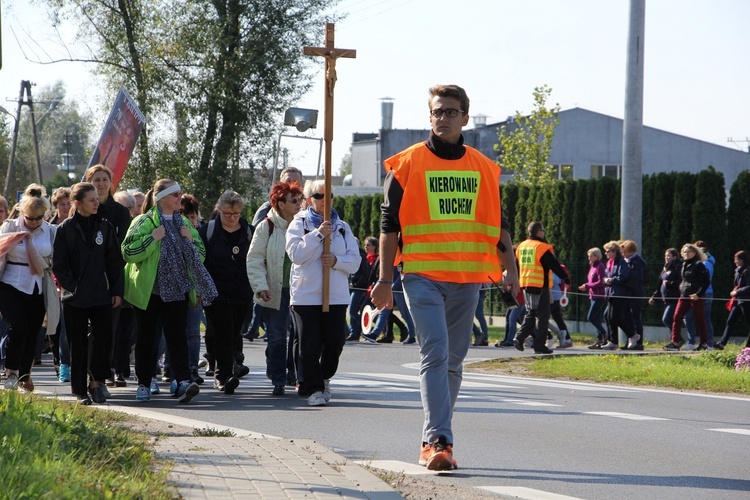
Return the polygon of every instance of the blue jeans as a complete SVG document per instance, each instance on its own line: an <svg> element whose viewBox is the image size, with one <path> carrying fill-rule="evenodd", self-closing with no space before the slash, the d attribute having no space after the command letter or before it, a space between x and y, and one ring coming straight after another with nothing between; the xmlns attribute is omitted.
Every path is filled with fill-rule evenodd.
<svg viewBox="0 0 750 500"><path fill-rule="evenodd" d="M188 345L188 353L189 367L191 371L197 370L199 361L201 341L200 334L200 324L204 319L203 304L197 304L195 308L188 307L187 318L187 328L186 332Z"/></svg>
<svg viewBox="0 0 750 500"><path fill-rule="evenodd" d="M413 320L408 308L406 298L403 289L402 276L397 267L394 267L394 281L392 287L393 296L396 306L399 310L404 321L406 323L408 338L415 339L416 332Z"/></svg>
<svg viewBox="0 0 750 500"><path fill-rule="evenodd" d="M480 334L482 335L484 340L488 340L488 328L486 319L484 313L484 302L486 294L486 289L482 288L479 291L478 301L475 310L475 317L479 324L479 328L477 329L476 325L472 325L474 335L478 340Z"/></svg>
<svg viewBox="0 0 750 500"><path fill-rule="evenodd" d="M675 310L677 302L676 299L667 302L662 317L662 322L671 332L674 315Z"/></svg>
<svg viewBox="0 0 750 500"><path fill-rule="evenodd" d="M375 325L373 329L370 333L370 336L378 337L382 333L387 331L388 320L392 311L391 309L383 309L377 316Z"/></svg>
<svg viewBox="0 0 750 500"><path fill-rule="evenodd" d="M264 307L259 304L253 304L253 316L251 324L248 333L253 337L257 337L259 332L259 328L263 327L265 331L267 328L267 314L268 308Z"/></svg>
<svg viewBox="0 0 750 500"><path fill-rule="evenodd" d="M597 331L597 340L601 341L605 341L607 337L607 333L602 324L604 308L606 304L606 300L603 298L591 300L590 308L586 319L594 326Z"/></svg>
<svg viewBox="0 0 750 500"><path fill-rule="evenodd" d="M519 306L506 312L506 330L503 342L507 344L512 344L518 328L519 322L523 317L525 312L525 306Z"/></svg>
<svg viewBox="0 0 750 500"><path fill-rule="evenodd" d="M290 289L283 286L281 294L281 301L279 310L264 308L268 317L267 324L267 343L265 352L266 356L267 372L274 386L280 385L285 386L287 379L286 375L287 367L287 340L289 331L290 315Z"/></svg>
<svg viewBox="0 0 750 500"><path fill-rule="evenodd" d="M407 301L402 288L398 290L393 290L394 301L407 327L408 338L414 339L416 335L415 325L412 317L407 305Z"/></svg>
<svg viewBox="0 0 750 500"><path fill-rule="evenodd" d="M714 332L713 324L711 318L711 308L713 293L706 293L704 296L704 315L706 326L706 332L709 346L713 346ZM692 309L690 309L685 317L685 323L688 334L689 343L697 345L696 327Z"/></svg>
<svg viewBox="0 0 750 500"><path fill-rule="evenodd" d="M465 284L437 282L417 274L410 273L403 276L403 286L409 311L413 318L420 347L420 391L425 417L422 442L432 442L443 436L449 444L453 444L452 419L453 411L462 380L462 364L468 351L471 337L471 331L480 283Z"/></svg>

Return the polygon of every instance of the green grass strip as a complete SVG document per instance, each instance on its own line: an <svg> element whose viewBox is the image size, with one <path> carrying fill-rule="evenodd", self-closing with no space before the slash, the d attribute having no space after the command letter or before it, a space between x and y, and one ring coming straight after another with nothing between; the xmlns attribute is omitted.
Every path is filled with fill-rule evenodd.
<svg viewBox="0 0 750 500"><path fill-rule="evenodd" d="M0 392L0 435L2 491L0 497L17 499L58 498L104 498L108 499L131 498L175 498L178 494L167 482L168 468L157 462L147 436L137 433L117 424L129 417L120 413L97 410L53 399L47 399L5 390Z"/></svg>
<svg viewBox="0 0 750 500"><path fill-rule="evenodd" d="M608 383L618 383L639 386L661 387L722 393L733 393L750 395L750 371L737 372L734 368L734 362L740 349L735 347L720 351L709 351L690 353L671 353L642 355L613 353L596 355L552 356L548 357L490 361L475 366L487 369L498 368L505 371L522 368L525 374L548 378L557 378Z"/></svg>

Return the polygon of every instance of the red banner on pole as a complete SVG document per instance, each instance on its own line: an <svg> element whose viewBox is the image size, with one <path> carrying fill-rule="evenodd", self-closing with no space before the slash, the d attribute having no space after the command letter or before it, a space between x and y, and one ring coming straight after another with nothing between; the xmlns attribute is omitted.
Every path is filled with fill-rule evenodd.
<svg viewBox="0 0 750 500"><path fill-rule="evenodd" d="M125 88L121 87L88 166L99 164L107 166L112 172L112 192L115 192L123 176L139 135L146 122L145 116L140 112L137 105Z"/></svg>

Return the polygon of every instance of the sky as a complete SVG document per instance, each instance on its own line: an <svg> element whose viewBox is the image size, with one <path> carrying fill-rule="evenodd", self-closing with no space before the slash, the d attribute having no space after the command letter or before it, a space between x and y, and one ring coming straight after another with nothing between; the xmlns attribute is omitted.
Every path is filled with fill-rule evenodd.
<svg viewBox="0 0 750 500"><path fill-rule="evenodd" d="M332 169L335 174L355 132L377 132L381 123L380 98L394 98L393 128L428 128L427 88L437 83L455 83L465 88L471 100L470 114L487 114L489 124L502 121L519 111L527 114L533 107L533 88L546 84L553 89L549 104L559 104L562 109L579 107L621 118L624 113L625 71L629 0L354 0L341 0L335 10L346 17L336 23L335 47L358 50L356 59L340 59L337 64ZM750 2L746 0L646 0L644 67L644 125L736 149L748 150L750 134L750 67L748 63ZM2 11L3 66L0 72L0 105L12 111L19 89L21 79L28 79L42 86L61 78L68 84L68 96L94 111L103 98L85 65L69 63L43 66L26 61L12 30L34 32L40 46L53 53L54 33L39 27L45 17L26 0L3 0ZM281 146L289 149L289 164L300 167L307 176L316 173L318 154L316 142L283 137ZM319 127L305 134L315 137L323 137L323 74L320 62L315 87L294 106L320 110ZM107 111L99 111L104 122Z"/></svg>

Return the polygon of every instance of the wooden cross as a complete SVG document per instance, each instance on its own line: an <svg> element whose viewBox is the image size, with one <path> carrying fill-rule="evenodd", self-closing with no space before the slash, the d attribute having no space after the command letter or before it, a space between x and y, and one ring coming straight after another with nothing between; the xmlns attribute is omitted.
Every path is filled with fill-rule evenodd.
<svg viewBox="0 0 750 500"><path fill-rule="evenodd" d="M329 221L332 206L331 193L332 146L333 134L334 90L337 78L336 73L336 60L341 57L348 58L356 58L356 50L334 48L334 23L326 23L326 40L325 47L303 47L303 55L325 57L325 100L324 108L325 122L324 131L325 153L325 191L324 220ZM330 276L328 268L323 271L323 312L329 312L329 290ZM330 253L330 235L324 239L324 253Z"/></svg>

